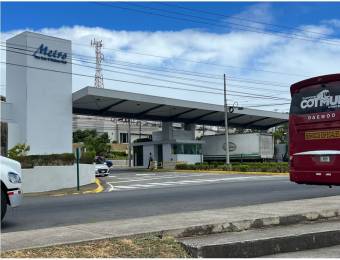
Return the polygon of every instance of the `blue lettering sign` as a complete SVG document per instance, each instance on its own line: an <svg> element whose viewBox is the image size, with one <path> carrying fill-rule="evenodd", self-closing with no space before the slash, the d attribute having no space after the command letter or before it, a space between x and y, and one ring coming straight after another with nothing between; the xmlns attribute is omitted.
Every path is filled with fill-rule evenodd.
<svg viewBox="0 0 340 260"><path fill-rule="evenodd" d="M34 57L38 59L51 61L54 62L67 64L67 53L58 51L59 50L50 50L49 51L48 46L44 46L44 44L41 44L33 54Z"/></svg>

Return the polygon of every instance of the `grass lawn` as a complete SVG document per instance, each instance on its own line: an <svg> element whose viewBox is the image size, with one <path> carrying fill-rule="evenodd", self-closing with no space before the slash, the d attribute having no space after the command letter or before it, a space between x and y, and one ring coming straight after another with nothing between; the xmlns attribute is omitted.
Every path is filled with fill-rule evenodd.
<svg viewBox="0 0 340 260"><path fill-rule="evenodd" d="M190 256L180 244L170 237L159 238L155 236L146 236L137 238L132 237L121 239L107 239L70 244L31 249L17 250L1 252L1 257L4 258L119 258L189 258Z"/></svg>

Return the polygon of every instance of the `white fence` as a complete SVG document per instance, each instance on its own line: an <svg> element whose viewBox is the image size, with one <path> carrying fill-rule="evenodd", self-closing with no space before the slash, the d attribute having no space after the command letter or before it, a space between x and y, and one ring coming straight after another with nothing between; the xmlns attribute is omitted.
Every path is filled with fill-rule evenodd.
<svg viewBox="0 0 340 260"><path fill-rule="evenodd" d="M31 169L22 169L22 188L24 193L41 192L76 187L77 185L77 172L76 165L72 165L68 166L36 166ZM86 185L95 182L95 172L94 165L90 164L80 164L79 171L79 175L80 185Z"/></svg>

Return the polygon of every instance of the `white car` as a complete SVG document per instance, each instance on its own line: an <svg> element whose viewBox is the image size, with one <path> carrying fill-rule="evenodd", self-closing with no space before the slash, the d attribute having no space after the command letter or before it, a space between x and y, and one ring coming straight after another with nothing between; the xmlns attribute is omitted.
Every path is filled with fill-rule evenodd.
<svg viewBox="0 0 340 260"><path fill-rule="evenodd" d="M104 163L95 163L95 176L98 177L104 177L109 175L109 167Z"/></svg>
<svg viewBox="0 0 340 260"><path fill-rule="evenodd" d="M1 221L5 215L7 210L7 206L15 207L21 204L22 199L21 180L21 164L14 160L1 156L0 155L1 175Z"/></svg>

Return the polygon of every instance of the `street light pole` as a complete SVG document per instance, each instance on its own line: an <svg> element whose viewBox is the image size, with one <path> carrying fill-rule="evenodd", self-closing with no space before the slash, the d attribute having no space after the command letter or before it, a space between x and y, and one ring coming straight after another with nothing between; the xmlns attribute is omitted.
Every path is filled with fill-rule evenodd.
<svg viewBox="0 0 340 260"><path fill-rule="evenodd" d="M226 165L228 165L230 164L229 151L229 145L228 128L228 111L227 102L226 85L226 76L224 73L224 103L225 121L225 149L226 161Z"/></svg>

